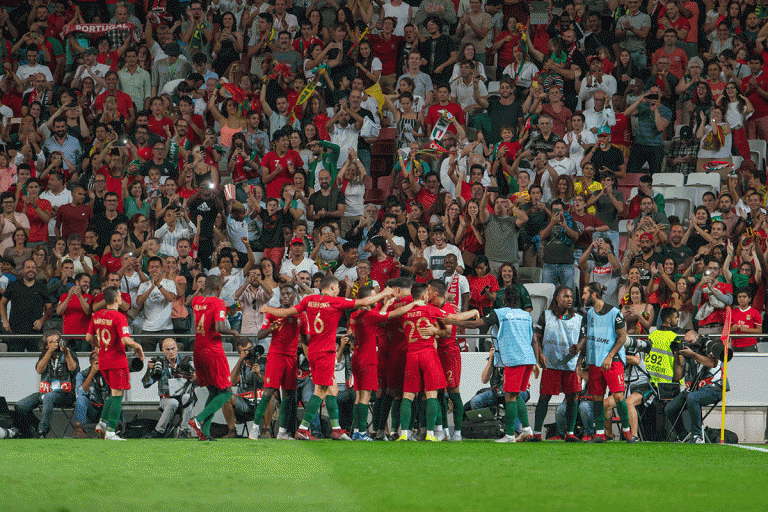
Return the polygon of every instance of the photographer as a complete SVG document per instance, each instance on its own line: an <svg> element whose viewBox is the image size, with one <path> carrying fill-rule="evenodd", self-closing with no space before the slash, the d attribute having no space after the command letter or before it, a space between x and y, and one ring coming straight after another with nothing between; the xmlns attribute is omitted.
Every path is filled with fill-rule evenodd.
<svg viewBox="0 0 768 512"><path fill-rule="evenodd" d="M75 421L75 438L89 438L86 427L87 420L97 423L101 416L104 405L111 394L111 390L99 370L98 357L98 350L91 352L90 359L91 366L76 374L76 400L74 417Z"/></svg>
<svg viewBox="0 0 768 512"><path fill-rule="evenodd" d="M261 364L264 364L263 348L255 345L247 338L241 338L237 343L239 358L232 370L230 378L233 386L238 386L238 393L234 394L229 403L224 406L225 417L231 415L233 428L235 422L244 423L248 425L249 438L258 439L259 430L251 419L255 412L256 391L263 386L264 380L261 370ZM270 404L271 393L265 402L263 396L258 403L263 404L265 408ZM269 417L271 418L273 411L270 411Z"/></svg>
<svg viewBox="0 0 768 512"><path fill-rule="evenodd" d="M680 417L683 410L687 406L690 415L692 442L696 444L703 444L701 408L705 406L717 403L722 397L722 378L714 382L714 378L720 370L717 358L704 348L714 342L705 336L700 336L696 331L688 331L685 335L683 344L672 345L674 356L673 380L678 381L684 378L687 365L703 365L692 381L691 386L698 385L698 389L686 389L679 395L670 401L665 408L665 414L667 421L668 441L674 432L678 441L685 439L686 434L684 425ZM726 392L728 387L726 382Z"/></svg>
<svg viewBox="0 0 768 512"><path fill-rule="evenodd" d="M147 371L142 379L142 383L145 389L158 382L159 408L161 415L155 428L151 434L152 438L166 438L166 429L179 407L183 407L181 427L181 437L192 437L189 422L192 417L192 408L190 403L192 388L195 378L191 355L179 359L177 343L173 338L167 338L163 340L161 348L163 356L153 358L147 365Z"/></svg>
<svg viewBox="0 0 768 512"><path fill-rule="evenodd" d="M39 391L17 402L15 407L16 423L22 437L32 437L45 438L50 430L50 422L54 407L73 407L75 400L74 387L77 372L79 368L77 354L69 349L65 341L61 337L60 332L54 330L45 332L40 342L40 356L35 368L40 377ZM41 418L38 420L32 412L36 408L42 404Z"/></svg>

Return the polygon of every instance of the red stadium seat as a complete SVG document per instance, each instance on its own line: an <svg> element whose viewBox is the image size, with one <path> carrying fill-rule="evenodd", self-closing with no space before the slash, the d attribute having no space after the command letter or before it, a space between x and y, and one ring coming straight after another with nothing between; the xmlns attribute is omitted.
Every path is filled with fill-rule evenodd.
<svg viewBox="0 0 768 512"><path fill-rule="evenodd" d="M387 127L389 128L382 128L379 133L378 140L390 140L394 141L396 133L396 132L395 128Z"/></svg>
<svg viewBox="0 0 768 512"><path fill-rule="evenodd" d="M629 173L623 178L618 179L618 187L626 187L630 188L638 186L640 182L640 177L644 175L644 173Z"/></svg>
<svg viewBox="0 0 768 512"><path fill-rule="evenodd" d="M626 250L628 246L628 237L620 235L619 240L619 258L620 262L623 258L623 255Z"/></svg>
<svg viewBox="0 0 768 512"><path fill-rule="evenodd" d="M377 181L377 188L387 193L391 192L392 186L392 178L390 174L386 176L380 176Z"/></svg>
<svg viewBox="0 0 768 512"><path fill-rule="evenodd" d="M365 189L368 190L372 189L373 185L373 180L369 174L365 179L364 182Z"/></svg>
<svg viewBox="0 0 768 512"><path fill-rule="evenodd" d="M383 204L385 197L385 193L377 188L372 188L367 190L366 191L364 197L364 202L368 203Z"/></svg>

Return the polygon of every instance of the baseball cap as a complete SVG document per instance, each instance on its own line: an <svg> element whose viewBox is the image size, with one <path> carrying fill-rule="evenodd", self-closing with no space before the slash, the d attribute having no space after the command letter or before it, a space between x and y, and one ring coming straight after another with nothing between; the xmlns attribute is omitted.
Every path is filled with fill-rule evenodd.
<svg viewBox="0 0 768 512"><path fill-rule="evenodd" d="M432 229L433 232L441 231L444 232L446 231L445 226L441 223L437 223Z"/></svg>
<svg viewBox="0 0 768 512"><path fill-rule="evenodd" d="M169 56L178 56L181 54L181 50L179 45L175 42L171 42L165 47L164 52Z"/></svg>
<svg viewBox="0 0 768 512"><path fill-rule="evenodd" d="M296 237L294 238L293 238L290 244L290 246L293 246L295 244L300 244L304 245L305 243L303 239L301 238Z"/></svg>
<svg viewBox="0 0 768 512"><path fill-rule="evenodd" d="M654 238L652 234L647 232L640 235L640 241L645 240L643 239L648 239L652 241L654 240Z"/></svg>
<svg viewBox="0 0 768 512"><path fill-rule="evenodd" d="M597 134L598 136L603 135L609 135L611 134L611 130L610 126L605 126L598 128Z"/></svg>

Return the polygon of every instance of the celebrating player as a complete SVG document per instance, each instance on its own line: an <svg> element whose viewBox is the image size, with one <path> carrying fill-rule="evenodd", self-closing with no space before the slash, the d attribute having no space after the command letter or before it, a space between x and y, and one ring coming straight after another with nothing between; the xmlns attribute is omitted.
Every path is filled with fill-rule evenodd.
<svg viewBox="0 0 768 512"><path fill-rule="evenodd" d="M103 292L106 303L106 308L95 313L92 318L86 336L86 340L99 350L99 370L111 391L111 395L107 400L103 408L100 421L95 430L100 436L103 432L105 440L123 440L115 432L121 416L123 395L125 390L130 389L129 369L125 350L126 346L132 348L141 361L145 360L142 347L130 337L126 316L117 310L123 302L117 287L106 287Z"/></svg>
<svg viewBox="0 0 768 512"><path fill-rule="evenodd" d="M332 440L352 440L340 426L338 417L337 390L334 385L336 337L339 321L345 310L361 306L371 305L392 294L392 289L386 289L378 294L355 300L338 297L339 289L338 279L333 276L324 276L320 282L321 295L308 295L297 305L287 309L263 306L260 312L283 318L305 313L309 321L308 359L315 388L314 393L305 408L305 413L301 424L296 433L296 438L302 440L315 440L308 428L318 414L324 398L332 429Z"/></svg>
<svg viewBox="0 0 768 512"><path fill-rule="evenodd" d="M629 444L637 441L630 434L628 411L624 396L625 385L624 376L625 351L624 346L627 337L625 322L619 309L602 301L603 289L599 283L591 283L583 289L582 300L588 312L583 320L582 336L577 346L572 346L570 350L571 355L581 351L579 366L584 357L584 348L586 348L586 361L589 369L588 382L588 392L593 398L593 410L596 434L590 442L605 443L605 416L603 402L606 386L614 398L621 422L623 436Z"/></svg>
<svg viewBox="0 0 768 512"><path fill-rule="evenodd" d="M549 402L554 395L559 395L561 391L566 394L566 419L568 426L565 442L581 442L574 434L576 419L576 399L581 389L581 381L576 372L577 357L570 353L570 347L577 345L582 333L582 316L574 313L572 306L573 302L573 293L569 287L561 286L555 291L555 296L548 310L543 311L534 330L534 350L538 364L543 370L541 378L539 399L536 408L533 434L528 441L541 441L541 431L547 411Z"/></svg>
<svg viewBox="0 0 768 512"><path fill-rule="evenodd" d="M229 364L223 349L221 333L239 338L239 332L226 327L226 303L219 297L222 286L219 276L207 276L203 294L192 299L196 335L193 356L198 386L207 387L209 394L204 408L198 416L190 420L189 424L198 436L199 440L214 441L210 436L210 428L213 416L232 396Z"/></svg>
<svg viewBox="0 0 768 512"><path fill-rule="evenodd" d="M263 339L271 335L271 340L267 359L263 395L254 413L254 428L249 435L249 439L259 439L259 426L263 418L272 396L280 387L283 391L280 412L280 426L277 439L286 440L293 440L288 431L289 419L295 416L297 380L297 352L300 336L306 336L308 332L306 316L301 314L294 317L282 318L267 313L264 324L258 334L258 338ZM283 309L289 308L294 305L296 294L295 288L288 283L280 287L280 304Z"/></svg>
<svg viewBox="0 0 768 512"><path fill-rule="evenodd" d="M408 441L411 433L410 429L412 404L416 394L423 391L427 397L426 412L426 426L427 430L425 441L437 441L434 430L439 409L437 398L437 391L446 387L446 381L436 348L435 334L443 330L441 324L446 324L479 316L479 312L474 310L451 316L431 304L423 304L428 295L428 286L431 294L444 297L447 287L442 280L433 280L427 285L416 283L411 286L412 305L417 305L402 317L404 335L408 343L403 388L403 398L400 413L401 432L398 441Z"/></svg>

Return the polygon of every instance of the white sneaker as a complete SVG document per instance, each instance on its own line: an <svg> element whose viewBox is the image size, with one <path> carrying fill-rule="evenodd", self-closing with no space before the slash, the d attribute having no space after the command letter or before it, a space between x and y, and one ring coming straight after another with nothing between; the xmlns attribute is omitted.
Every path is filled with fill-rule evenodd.
<svg viewBox="0 0 768 512"><path fill-rule="evenodd" d="M107 431L105 435L105 440L124 441L125 441L125 439L118 436L115 432L111 432Z"/></svg>
<svg viewBox="0 0 768 512"><path fill-rule="evenodd" d="M447 437L446 431L443 429L439 430L436 430L435 433L434 437L439 441L444 441Z"/></svg>
<svg viewBox="0 0 768 512"><path fill-rule="evenodd" d="M450 441L455 442L461 442L462 440L462 436L460 432L456 431L450 439Z"/></svg>
<svg viewBox="0 0 768 512"><path fill-rule="evenodd" d="M530 426L528 427L524 427L521 431L519 435L517 436L516 441L519 442L523 440L528 437L532 436L533 434L532 428Z"/></svg>
<svg viewBox="0 0 768 512"><path fill-rule="evenodd" d="M277 435L277 439L280 440L287 440L292 441L296 439L287 432L279 432Z"/></svg>
<svg viewBox="0 0 768 512"><path fill-rule="evenodd" d="M505 436L499 439L495 440L495 442L500 443L513 443L517 442L515 436L509 435L505 435Z"/></svg>
<svg viewBox="0 0 768 512"><path fill-rule="evenodd" d="M255 425L249 430L249 434L248 439L251 440L257 440L259 439L260 431L260 427L259 425Z"/></svg>
<svg viewBox="0 0 768 512"><path fill-rule="evenodd" d="M700 436L694 436L693 439L692 443L695 444L705 444L705 440Z"/></svg>
<svg viewBox="0 0 768 512"><path fill-rule="evenodd" d="M107 424L101 421L96 425L95 430L95 432L99 438L104 439L107 428Z"/></svg>

